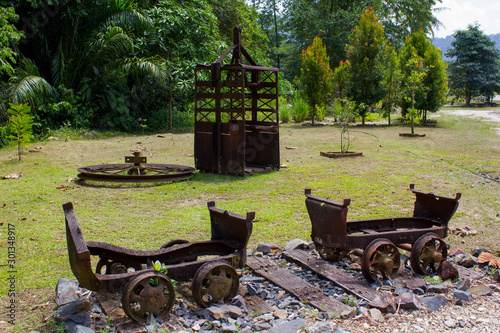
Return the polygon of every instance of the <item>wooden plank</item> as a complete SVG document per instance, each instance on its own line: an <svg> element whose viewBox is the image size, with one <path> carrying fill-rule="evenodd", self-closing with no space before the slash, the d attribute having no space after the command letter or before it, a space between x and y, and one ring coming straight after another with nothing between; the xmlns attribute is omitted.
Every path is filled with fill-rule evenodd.
<svg viewBox="0 0 500 333"><path fill-rule="evenodd" d="M306 302L319 310L337 314L344 318L354 315L355 309L333 298L329 297L322 291L285 269L277 267L274 263L266 259L253 256L247 258L247 266L251 268L255 273L267 279L280 287L300 300Z"/></svg>
<svg viewBox="0 0 500 333"><path fill-rule="evenodd" d="M283 253L284 258L289 261L293 262L304 268L312 271L322 278L331 282L355 297L363 299L369 302L373 301L377 297L383 297L382 293L373 288L371 288L367 282L359 280L338 269L326 261L317 258L302 250L290 250Z"/></svg>
<svg viewBox="0 0 500 333"><path fill-rule="evenodd" d="M267 303L263 300L257 296L253 295L249 296L246 296L245 298L248 311L248 314L252 317L258 316L262 314L271 313L274 311L272 307Z"/></svg>

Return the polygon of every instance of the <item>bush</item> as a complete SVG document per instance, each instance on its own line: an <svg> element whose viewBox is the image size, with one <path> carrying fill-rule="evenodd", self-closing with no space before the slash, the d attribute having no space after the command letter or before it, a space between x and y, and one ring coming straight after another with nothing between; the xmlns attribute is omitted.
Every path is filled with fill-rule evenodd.
<svg viewBox="0 0 500 333"><path fill-rule="evenodd" d="M327 112L327 107L325 106L316 106L316 113L315 118L317 121L321 121L324 120L325 117ZM311 115L310 115L311 117L313 116Z"/></svg>
<svg viewBox="0 0 500 333"><path fill-rule="evenodd" d="M7 137L9 134L9 130L7 125L3 126L0 126L0 148L6 147L8 145L9 141L7 138Z"/></svg>
<svg viewBox="0 0 500 333"><path fill-rule="evenodd" d="M290 120L291 112L291 108L289 104L288 103L287 99L283 97L279 97L279 117L282 123L288 123Z"/></svg>
<svg viewBox="0 0 500 333"><path fill-rule="evenodd" d="M294 121L294 122L299 123L303 122L310 114L311 113L311 109L309 105L306 101L306 100L301 97L296 93L293 98L292 101L292 117Z"/></svg>

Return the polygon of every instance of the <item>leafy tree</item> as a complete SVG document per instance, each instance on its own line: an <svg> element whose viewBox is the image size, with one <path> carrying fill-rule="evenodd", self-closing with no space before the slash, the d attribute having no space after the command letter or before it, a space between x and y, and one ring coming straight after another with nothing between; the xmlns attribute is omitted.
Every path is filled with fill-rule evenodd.
<svg viewBox="0 0 500 333"><path fill-rule="evenodd" d="M94 126L129 131L134 123L136 109L127 104L127 98L132 90L130 86L142 78L149 77L150 83L163 85L166 80L166 70L164 62L158 57L138 57L133 38L147 31L152 31L153 25L151 19L135 8L134 1L107 0L98 2L83 0L81 1L59 1L57 6L49 7L43 6L44 10L34 9L31 5L42 6L42 1L31 2L23 1L18 4L16 9L23 12L25 18L45 11L48 16L42 23L25 27L29 42L21 45L20 50L26 57L33 59L40 76L29 75L18 79L11 88L23 86L24 90L10 89L14 92L22 90L23 95L15 95L12 97L22 102L31 102L42 84L48 83L55 87L63 86L76 91L77 104L88 111L88 117L92 119ZM43 103L51 103L49 99ZM35 114L39 112L37 107Z"/></svg>
<svg viewBox="0 0 500 333"><path fill-rule="evenodd" d="M152 19L154 26L154 33L149 33L138 39L136 45L142 56L149 56L159 55L166 64L168 80L168 85L164 89L146 84L135 86L134 96L138 99L146 93L150 97L142 103L147 105L143 110L165 110L165 101L168 101L168 128L172 129L173 114L174 108L185 113L191 100L192 102L194 81L193 69L197 64L213 62L218 56L221 51L218 29L218 21L210 5L204 0L194 0L181 6L175 0L159 0L155 7L147 11L148 16ZM151 115L143 114L138 116L152 119L150 128L158 131L165 122L159 117L167 118L163 112Z"/></svg>
<svg viewBox="0 0 500 333"><path fill-rule="evenodd" d="M341 61L338 67L334 69L333 79L332 84L333 82L333 89L334 99L338 99L342 100L347 99L351 83L350 72L350 64L349 60Z"/></svg>
<svg viewBox="0 0 500 333"><path fill-rule="evenodd" d="M380 101L384 96L384 91L382 86L383 72L382 60L384 47L387 41L384 35L384 30L377 18L373 9L367 9L361 17L358 25L351 34L349 38L350 43L347 47L347 56L350 62L350 76L353 83L350 87L349 95L355 103L362 118L363 125L365 122L365 118L368 111L368 107Z"/></svg>
<svg viewBox="0 0 500 333"><path fill-rule="evenodd" d="M401 75L399 59L398 55L394 49L389 47L387 50L388 54L386 60L386 65L384 69L384 78L382 82L383 88L385 91L384 105L387 109L386 108L386 113L388 117L388 124L391 125L391 113L395 104L399 98L401 82Z"/></svg>
<svg viewBox="0 0 500 333"><path fill-rule="evenodd" d="M451 44L452 48L447 51L446 56L455 58L449 66L449 77L451 89L465 89L465 106L469 106L472 98L483 94L491 96L494 91L500 91L500 53L495 47L495 43L479 29L479 25L469 25L466 30L458 30L453 34L454 39Z"/></svg>
<svg viewBox="0 0 500 333"><path fill-rule="evenodd" d="M424 31L415 32L405 40L405 43L400 52L400 64L403 77L402 82L402 89L407 92L412 90L412 81L411 76L414 69L409 61L415 57L419 57L422 61L423 70L426 74L421 83L421 89L414 90L413 106L409 103L412 102L403 95L400 104L402 110L402 115L405 116L409 108L415 108L423 112L423 119L425 124L427 120L427 112L436 112L444 104L448 89L447 88L446 65L442 60L441 55L441 51L437 49L426 35Z"/></svg>
<svg viewBox="0 0 500 333"><path fill-rule="evenodd" d="M430 43L424 55L423 64L426 74L423 80L423 85L425 88L425 99L422 106L424 124L427 124L427 112L436 112L443 106L446 101L446 97L448 93L448 85L446 69L446 64L442 59L442 54L440 50L435 47L432 43Z"/></svg>
<svg viewBox="0 0 500 333"><path fill-rule="evenodd" d="M18 31L14 24L18 19L18 15L15 13L14 8L10 7L6 8L0 6L0 78L5 76L8 77L14 73L14 66L16 63L17 54L12 47L12 45L18 42L22 38L23 34Z"/></svg>
<svg viewBox="0 0 500 333"><path fill-rule="evenodd" d="M17 62L18 53L15 51L14 46L23 36L22 32L18 31L14 24L18 20L18 16L12 7L5 8L0 6L0 86L3 86L0 90L0 124L8 119L8 115L6 111L7 106L4 102L7 98L4 87L6 81L14 74L14 67Z"/></svg>
<svg viewBox="0 0 500 333"><path fill-rule="evenodd" d="M320 37L316 37L311 45L301 54L302 62L302 66L299 81L304 94L311 108L312 118L312 123L314 126L315 116L317 106L323 106L327 101L328 96L331 92L332 82L332 71L329 64L329 58L326 53L326 49Z"/></svg>
<svg viewBox="0 0 500 333"><path fill-rule="evenodd" d="M6 137L15 141L12 141L17 144L18 148L18 157L21 162L21 147L28 145L33 137L32 130L33 120L30 114L31 108L26 104L20 105L10 104L10 107L7 112L11 115L9 119L9 127L11 134Z"/></svg>
<svg viewBox="0 0 500 333"><path fill-rule="evenodd" d="M424 63L423 59L418 55L416 49L414 49L408 63L408 67L410 71L409 75L406 79L408 83L408 88L406 92L411 94L411 96L405 96L406 99L410 101L411 105L407 112L406 117L410 121L411 125L411 133L414 134L414 122L415 118L418 114L418 110L415 106L415 93L419 91L423 90L423 86L422 82L426 74Z"/></svg>
<svg viewBox="0 0 500 333"><path fill-rule="evenodd" d="M254 7L248 6L244 0L208 0L209 4L213 7L213 11L219 23L218 27L221 38L227 45L232 45L233 41L233 31L234 27L240 27L242 30L242 42L245 46L245 48L251 55L254 60L259 64L265 64L266 60L265 51L268 41L267 37L258 24L258 14Z"/></svg>
<svg viewBox="0 0 500 333"><path fill-rule="evenodd" d="M285 0L283 4L285 11L282 15L285 20L282 43L286 47L281 50L287 53L282 55L282 70L285 71L285 76L290 79L297 75L300 70L300 58L293 53L297 54L310 44L315 36L321 36L327 48L327 53L330 57L330 64L332 68L337 67L341 60L346 60L345 45L349 43L349 36L367 7L372 7L384 28L386 36L397 49L403 43L405 36L413 32L423 29L431 34L433 28L439 26L439 22L433 14L433 7L442 0L394 0L382 1L356 0L352 1L342 0Z"/></svg>

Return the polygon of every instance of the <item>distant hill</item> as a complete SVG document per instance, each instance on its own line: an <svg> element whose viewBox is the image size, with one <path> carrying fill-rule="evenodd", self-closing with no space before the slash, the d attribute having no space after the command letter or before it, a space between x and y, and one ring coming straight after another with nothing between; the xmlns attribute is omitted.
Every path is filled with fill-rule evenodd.
<svg viewBox="0 0 500 333"><path fill-rule="evenodd" d="M451 61L451 59L447 57L444 56L448 48L451 48L451 43L453 40L453 36L450 35L443 38L434 38L432 41L435 46L443 51L443 60L447 61ZM496 34L487 35L487 36L496 43L496 47L500 50L500 33Z"/></svg>

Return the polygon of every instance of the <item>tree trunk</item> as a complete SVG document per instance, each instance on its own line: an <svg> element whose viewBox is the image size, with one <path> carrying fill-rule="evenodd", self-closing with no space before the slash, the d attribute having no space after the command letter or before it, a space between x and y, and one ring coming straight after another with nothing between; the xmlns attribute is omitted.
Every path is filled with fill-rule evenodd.
<svg viewBox="0 0 500 333"><path fill-rule="evenodd" d="M18 140L18 160L21 161L21 144Z"/></svg>
<svg viewBox="0 0 500 333"><path fill-rule="evenodd" d="M172 86L172 77L170 77L169 80L169 126L169 130L172 130L172 126L173 110L173 105Z"/></svg>
<svg viewBox="0 0 500 333"><path fill-rule="evenodd" d="M274 21L275 35L276 45L277 67L280 68L280 64L279 45L278 26L277 22L277 18L276 1L273 1L273 5Z"/></svg>
<svg viewBox="0 0 500 333"><path fill-rule="evenodd" d="M315 123L315 112L316 106L317 105L313 104L312 111L312 123L313 127Z"/></svg>
<svg viewBox="0 0 500 333"><path fill-rule="evenodd" d="M470 106L471 96L472 95L470 89L468 88L466 88L466 102L465 106L469 107Z"/></svg>

